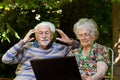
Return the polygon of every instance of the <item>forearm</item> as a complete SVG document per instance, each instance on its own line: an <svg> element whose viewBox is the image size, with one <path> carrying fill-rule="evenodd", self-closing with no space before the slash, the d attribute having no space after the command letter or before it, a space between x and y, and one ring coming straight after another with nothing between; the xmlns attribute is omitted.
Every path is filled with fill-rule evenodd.
<svg viewBox="0 0 120 80"><path fill-rule="evenodd" d="M77 48L81 45L80 44L77 40L71 39L71 43L68 45L71 45L73 49L76 48Z"/></svg>
<svg viewBox="0 0 120 80"><path fill-rule="evenodd" d="M20 55L19 52L21 48L23 47L24 44L22 40L9 49L3 56L2 58L2 62L6 63L6 64L14 64L18 62L18 59L20 59ZM19 55L18 54L19 54ZM19 57L19 58L18 57Z"/></svg>
<svg viewBox="0 0 120 80"><path fill-rule="evenodd" d="M108 69L108 65L104 62L97 62L97 73L91 77L92 79L93 80L97 80L102 79L105 75Z"/></svg>

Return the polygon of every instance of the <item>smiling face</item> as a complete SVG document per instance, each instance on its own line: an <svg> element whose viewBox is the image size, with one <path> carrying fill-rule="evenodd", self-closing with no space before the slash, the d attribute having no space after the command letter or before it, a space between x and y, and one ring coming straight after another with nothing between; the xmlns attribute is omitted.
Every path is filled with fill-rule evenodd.
<svg viewBox="0 0 120 80"><path fill-rule="evenodd" d="M51 28L46 25L43 26L41 26L36 29L36 33L35 34L36 40L37 40L40 47L44 49L46 49L49 44L50 44L52 39L53 39L53 34L50 29Z"/></svg>
<svg viewBox="0 0 120 80"><path fill-rule="evenodd" d="M92 45L95 39L94 36L92 36L89 30L90 29L84 28L80 30L79 31L77 35L77 38L80 40L81 46L85 47L90 46Z"/></svg>

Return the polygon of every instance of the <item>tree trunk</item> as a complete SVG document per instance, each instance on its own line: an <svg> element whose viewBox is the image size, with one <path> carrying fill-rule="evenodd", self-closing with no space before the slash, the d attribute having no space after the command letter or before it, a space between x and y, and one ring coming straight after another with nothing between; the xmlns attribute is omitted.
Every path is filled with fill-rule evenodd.
<svg viewBox="0 0 120 80"><path fill-rule="evenodd" d="M119 38L120 32L120 3L119 2L115 2L112 4L113 16L113 42L115 45L116 41L117 43ZM118 63L114 65L114 76L117 77L115 80L120 80L120 61L118 61ZM117 49L118 48L114 49L115 53L115 59L118 55Z"/></svg>

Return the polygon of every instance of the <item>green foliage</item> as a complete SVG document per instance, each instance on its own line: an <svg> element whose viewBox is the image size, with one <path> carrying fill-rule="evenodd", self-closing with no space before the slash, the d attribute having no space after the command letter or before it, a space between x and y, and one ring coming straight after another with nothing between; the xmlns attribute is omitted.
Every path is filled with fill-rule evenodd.
<svg viewBox="0 0 120 80"><path fill-rule="evenodd" d="M8 40L6 41L10 42L10 38L9 40L10 34L12 35L16 35L14 36L19 39L21 38L19 37L17 32L10 26L6 20L6 17L8 16L4 16L2 13L0 16L0 24L1 22L0 27L1 25L0 30L0 35L1 33L0 38L3 43L4 40Z"/></svg>
<svg viewBox="0 0 120 80"><path fill-rule="evenodd" d="M120 2L120 0L111 0L112 3L116 2Z"/></svg>
<svg viewBox="0 0 120 80"><path fill-rule="evenodd" d="M25 29L25 28L20 26L24 26L26 27L26 30L30 30L28 29L33 28L33 26L39 22L44 20L48 20L49 21L54 22L57 27L59 26L59 18L61 15L61 10L60 8L63 4L71 2L71 0L31 0L33 1L25 0L5 0L1 3L0 4L0 10L1 12L0 17L0 21L1 25L0 23L1 28L0 33L1 33L0 38L2 42L6 40L9 42L10 42L10 37L8 36L13 35L17 38L20 39L20 36L22 36L20 31L23 29ZM38 16L36 15L41 16L36 20L35 18ZM26 31L24 31L26 32L28 31ZM18 35L19 34L21 35Z"/></svg>
<svg viewBox="0 0 120 80"><path fill-rule="evenodd" d="M113 11L110 9L111 5L111 1L109 0L73 0L31 0L33 1L25 0L4 0L0 5L1 12L0 17L0 27L1 25L0 34L1 32L0 38L2 42L6 39L9 43L11 41L10 36L13 35L18 39L23 38L23 37L29 29L34 28L34 26L38 23L42 21L49 21L53 22L56 26L57 28L60 27L60 22L61 24L64 20L65 24L67 21L66 19L63 19L63 17L73 18L71 17L75 18L68 23L74 22L80 18L83 17L93 18L98 24L100 33L100 38L103 38L105 34L106 35L112 36L109 33L109 31L111 31L112 20L112 16L110 13ZM105 40L99 40L99 42L104 44ZM68 13L69 11L69 14L65 15L63 15L67 12ZM72 29L73 24L69 26ZM76 7L72 7L72 5L76 5ZM24 33L22 34L21 35L21 30ZM72 16L69 15L73 14ZM105 16L108 15L108 17ZM110 43L105 43L108 44ZM65 13L64 11L65 9ZM80 14L78 13L80 12ZM79 10L80 8L80 11ZM106 39L107 41L107 38Z"/></svg>

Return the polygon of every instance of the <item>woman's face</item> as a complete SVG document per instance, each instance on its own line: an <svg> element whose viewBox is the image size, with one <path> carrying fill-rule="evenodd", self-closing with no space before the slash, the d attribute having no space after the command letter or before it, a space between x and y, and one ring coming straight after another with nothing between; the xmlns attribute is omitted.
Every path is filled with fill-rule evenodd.
<svg viewBox="0 0 120 80"><path fill-rule="evenodd" d="M80 41L80 42L83 47L90 46L92 45L95 39L93 36L91 36L89 29L85 28L81 30L80 30L77 35L77 37Z"/></svg>

